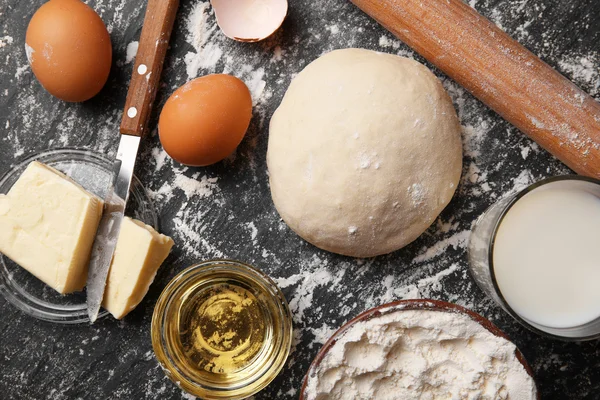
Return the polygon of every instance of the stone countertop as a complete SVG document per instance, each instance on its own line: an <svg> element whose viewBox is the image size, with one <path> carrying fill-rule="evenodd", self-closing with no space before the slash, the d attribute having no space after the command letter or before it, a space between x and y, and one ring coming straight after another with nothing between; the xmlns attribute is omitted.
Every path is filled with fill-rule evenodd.
<svg viewBox="0 0 600 400"><path fill-rule="evenodd" d="M469 276L465 249L472 221L501 196L545 177L570 173L567 168L435 69L451 95L463 124L464 160L463 180L452 202L425 234L405 248L390 255L361 261L324 252L304 242L281 221L270 199L265 159L269 120L294 75L320 54L337 48L360 47L422 59L346 0L291 0L289 14L280 31L266 42L255 44L234 43L219 32L207 1L182 0L155 107L158 111L173 90L193 77L215 72L232 73L247 82L255 99L255 115L247 136L234 156L209 168L186 168L174 162L162 151L155 128L143 142L136 172L156 202L162 232L172 236L178 244L164 265L142 304L121 322L107 317L94 325L64 326L42 322L23 314L0 297L0 397L4 399L170 399L192 398L167 379L154 358L150 340L150 322L153 308L162 289L173 276L196 261L218 257L238 259L262 268L280 284L294 313L295 332L292 353L284 370L256 399L296 399L303 376L321 345L340 325L370 307L402 298L433 298L457 303L484 315L506 332L523 352L532 367L544 399L600 399L600 347L597 342L567 343L545 339L525 330L484 296ZM68 104L51 97L37 82L26 62L24 39L28 21L43 1L0 0L0 173L4 174L19 160L46 149L70 146L115 155L118 128L132 66L131 58L143 21L144 1L89 0L110 29L115 57L109 82L96 98L81 104ZM470 4L595 97L600 97L600 2L593 0L468 0ZM156 127L155 112L150 125Z"/></svg>

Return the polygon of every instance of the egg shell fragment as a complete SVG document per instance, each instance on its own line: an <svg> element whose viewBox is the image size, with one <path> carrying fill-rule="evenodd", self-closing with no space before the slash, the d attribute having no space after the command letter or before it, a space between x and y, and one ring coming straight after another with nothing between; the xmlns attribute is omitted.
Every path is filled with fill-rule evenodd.
<svg viewBox="0 0 600 400"><path fill-rule="evenodd" d="M53 95L67 102L79 102L87 100L96 95L106 83L110 72L112 60L112 48L109 34L102 20L95 11L80 0L50 0L39 8L33 16L29 24L26 35L26 53L33 72L44 88Z"/></svg>
<svg viewBox="0 0 600 400"><path fill-rule="evenodd" d="M226 74L214 74L198 78L188 82L174 92L164 105L159 118L159 137L165 151L175 160L185 165L194 166L206 166L222 160L231 154L241 142L249 126L252 115L252 100L250 92L244 82L237 78Z"/></svg>
<svg viewBox="0 0 600 400"><path fill-rule="evenodd" d="M228 37L237 41L250 42L260 41L272 35L282 24L287 14L288 8L288 4L287 0L210 0L212 4L218 24L224 34Z"/></svg>

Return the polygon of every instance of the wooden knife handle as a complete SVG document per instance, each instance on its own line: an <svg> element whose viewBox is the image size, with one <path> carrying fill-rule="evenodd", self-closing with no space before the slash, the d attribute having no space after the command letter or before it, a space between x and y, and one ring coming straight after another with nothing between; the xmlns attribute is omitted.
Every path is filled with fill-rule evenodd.
<svg viewBox="0 0 600 400"><path fill-rule="evenodd" d="M600 178L600 104L488 20L460 0L350 0L355 4L445 73L466 88L478 98L579 174Z"/></svg>
<svg viewBox="0 0 600 400"><path fill-rule="evenodd" d="M179 0L149 0L147 7L136 57L121 124L120 129L121 134L140 136L144 134L158 87L165 58L179 3Z"/></svg>

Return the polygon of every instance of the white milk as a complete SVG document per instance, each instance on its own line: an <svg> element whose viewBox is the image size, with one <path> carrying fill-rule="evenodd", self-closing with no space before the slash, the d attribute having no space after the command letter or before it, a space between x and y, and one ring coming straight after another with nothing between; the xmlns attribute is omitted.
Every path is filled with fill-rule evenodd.
<svg viewBox="0 0 600 400"><path fill-rule="evenodd" d="M546 188L535 190L521 198L507 213L498 230L493 252L494 272L500 291L513 310L526 320L546 326L556 328L575 327L593 320L600 316L600 198L582 190L569 190L557 188Z"/></svg>

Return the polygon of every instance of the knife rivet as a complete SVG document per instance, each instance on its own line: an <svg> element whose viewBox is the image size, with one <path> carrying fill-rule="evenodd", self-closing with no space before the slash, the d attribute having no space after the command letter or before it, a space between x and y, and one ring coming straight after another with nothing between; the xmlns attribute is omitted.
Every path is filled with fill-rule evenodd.
<svg viewBox="0 0 600 400"><path fill-rule="evenodd" d="M137 70L138 74L143 75L147 72L147 66L144 64L140 64Z"/></svg>
<svg viewBox="0 0 600 400"><path fill-rule="evenodd" d="M130 107L127 112L128 117L133 118L137 115L137 109L134 107Z"/></svg>

